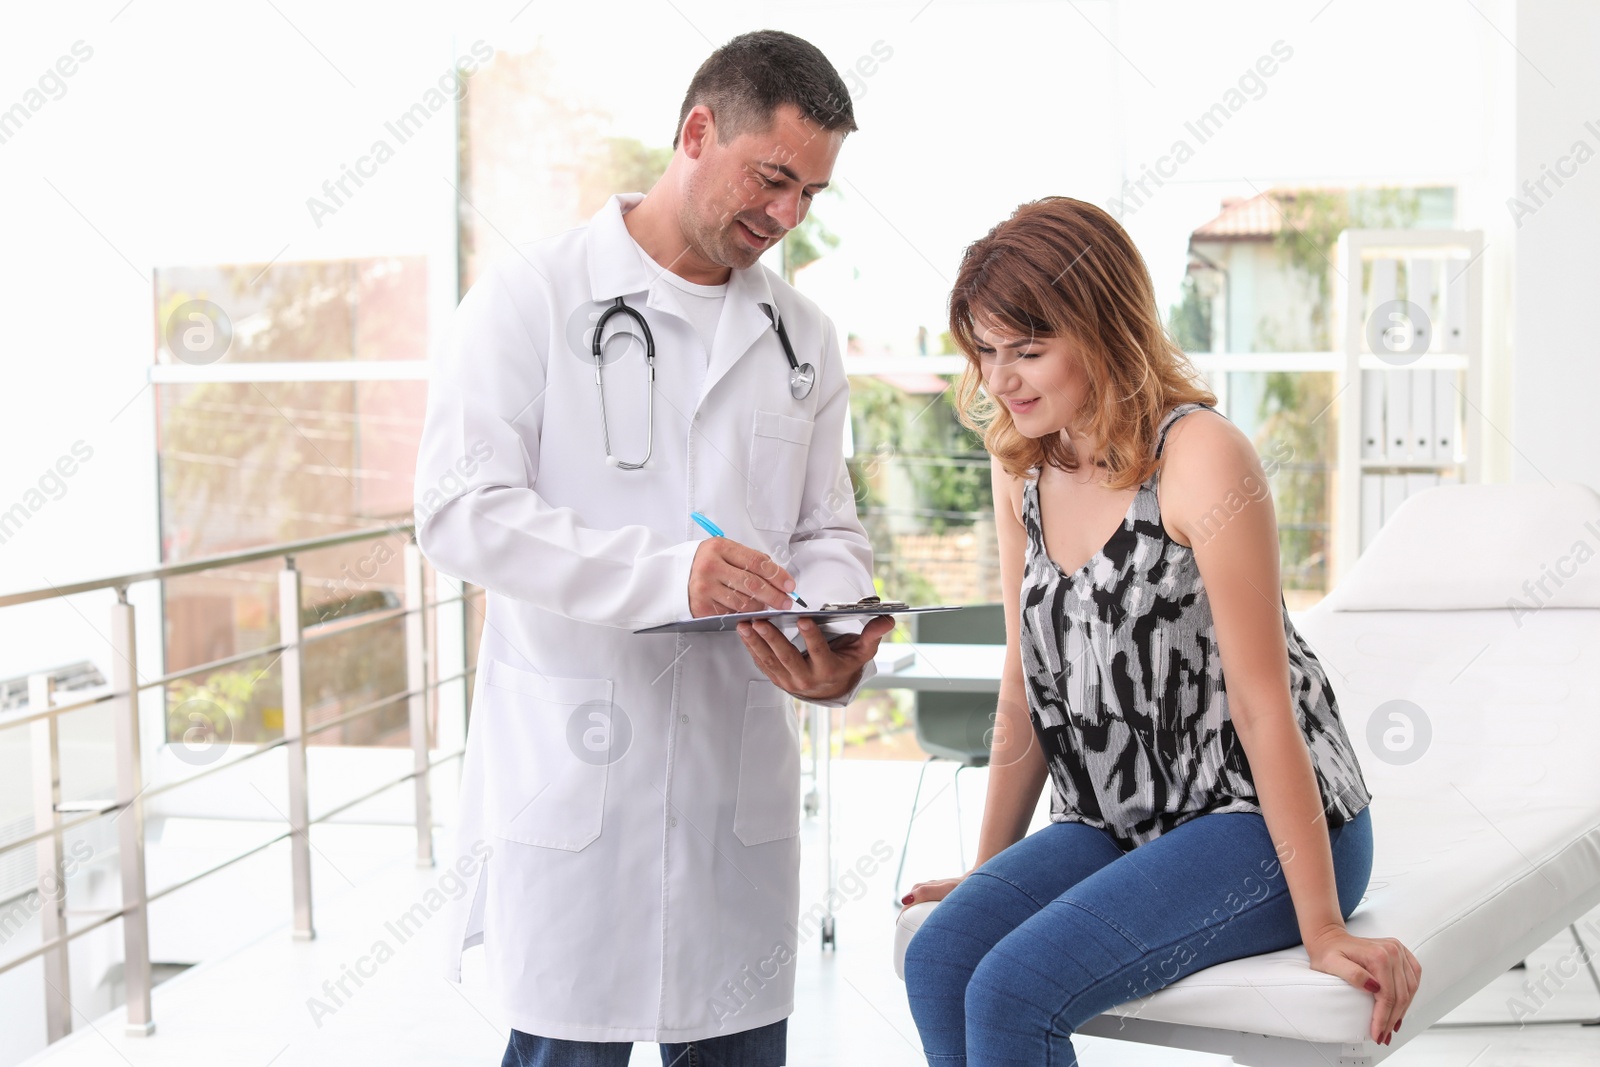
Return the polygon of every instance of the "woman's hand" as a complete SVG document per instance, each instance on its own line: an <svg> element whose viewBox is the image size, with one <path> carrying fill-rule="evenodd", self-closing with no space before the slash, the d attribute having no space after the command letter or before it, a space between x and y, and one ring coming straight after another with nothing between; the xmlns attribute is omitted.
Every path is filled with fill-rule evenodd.
<svg viewBox="0 0 1600 1067"><path fill-rule="evenodd" d="M962 875L957 877L939 880L919 882L913 885L912 890L902 898L901 903L906 906L927 901L936 901L944 899L967 875ZM906 909L902 906L902 913Z"/></svg>
<svg viewBox="0 0 1600 1067"><path fill-rule="evenodd" d="M1371 1025L1372 1039L1381 1044L1389 1044L1394 1030L1398 1029L1419 985L1421 969L1416 957L1398 940L1391 938L1361 938L1340 929L1331 932L1307 947L1311 967L1315 970L1335 975L1374 994L1375 1002Z"/></svg>

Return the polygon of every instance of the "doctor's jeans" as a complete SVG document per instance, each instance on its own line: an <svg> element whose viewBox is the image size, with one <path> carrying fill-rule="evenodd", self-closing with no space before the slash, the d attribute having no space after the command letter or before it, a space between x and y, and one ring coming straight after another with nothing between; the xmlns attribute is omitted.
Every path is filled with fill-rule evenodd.
<svg viewBox="0 0 1600 1067"><path fill-rule="evenodd" d="M787 1062L786 1047L787 1018L774 1023L743 1032L683 1043L661 1043L660 1048L663 1067L782 1067ZM593 1042L552 1039L527 1034L513 1029L501 1067L628 1067L633 1042Z"/></svg>
<svg viewBox="0 0 1600 1067"><path fill-rule="evenodd" d="M1295 912L1264 818L1253 812L1213 812L1190 820L1125 853L1106 831L1075 822L1051 823L998 854L964 879L929 915L908 945L904 966L909 1004L930 1065L1072 1067L1078 1063L1070 1037L1075 1029L1115 1005L1147 995L1196 971L1225 961L1279 950L1302 943ZM1366 891L1372 866L1370 807L1329 833L1340 914L1347 919Z"/></svg>

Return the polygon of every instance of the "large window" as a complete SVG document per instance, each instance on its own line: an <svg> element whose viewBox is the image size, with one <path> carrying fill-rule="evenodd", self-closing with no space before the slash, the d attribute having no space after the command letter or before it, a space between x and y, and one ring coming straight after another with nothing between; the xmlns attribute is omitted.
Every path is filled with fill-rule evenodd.
<svg viewBox="0 0 1600 1067"><path fill-rule="evenodd" d="M183 368L193 380L164 381L156 386L161 538L164 562L181 562L235 550L370 527L411 516L414 468L426 394L420 371L427 355L427 260L422 256L339 261L166 268L156 274L160 366ZM170 672L271 645L279 635L277 559L172 579L163 584L166 666ZM168 739L173 742L214 733L236 742L264 742L282 735L281 684L271 656L264 655L168 687ZM304 667L308 726L405 689L402 618L342 633L329 632L308 646ZM302 624L328 623L399 605L403 536L304 554L295 561L303 582ZM380 713L315 736L318 743L404 744L407 706L398 701ZM420 372L408 380L363 380L361 363L413 361ZM315 378L264 381L259 364L317 364ZM249 380L230 380L242 365Z"/></svg>

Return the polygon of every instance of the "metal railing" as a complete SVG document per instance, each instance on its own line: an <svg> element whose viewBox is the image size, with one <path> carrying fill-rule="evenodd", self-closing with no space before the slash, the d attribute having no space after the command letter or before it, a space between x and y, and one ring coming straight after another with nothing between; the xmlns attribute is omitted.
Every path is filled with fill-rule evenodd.
<svg viewBox="0 0 1600 1067"><path fill-rule="evenodd" d="M74 940L119 918L123 921L127 1034L153 1034L148 905L287 839L290 843L292 933L297 940L314 938L309 829L408 780L413 782L418 867L434 866L429 772L463 755L465 746L435 757L430 751L428 726L442 686L460 682L465 713L472 667L431 681L425 612L474 599L481 589L429 601L426 596L426 564L408 522L218 555L143 571L0 597L0 609L114 588L117 598L110 611L111 680L108 692L56 705L52 674L31 674L27 709L0 716L0 730L27 725L31 732L35 833L0 844L0 855L32 845L36 852L41 944L0 962L0 975L42 956L47 1041L53 1043L73 1031L68 945ZM279 639L276 643L139 682L137 673L135 611L127 596L128 586L270 559L284 561L278 577ZM240 756L162 784L144 784L140 747L140 692L266 655L277 655L282 679L283 735ZM241 853L151 893L145 878L145 803L152 798L247 763L281 747L287 751L288 829ZM406 689L307 728L302 678L304 650L312 641L403 617ZM412 770L312 818L308 803L306 741L317 733L382 712L399 701L407 701ZM398 534L408 536L403 552L404 598L401 606L305 626L302 617L302 574L295 566L295 556ZM121 905L69 929L63 840L66 832L110 815L117 828ZM59 717L98 705L108 705L113 722L115 793L112 801L62 802ZM471 617L463 610L463 650Z"/></svg>

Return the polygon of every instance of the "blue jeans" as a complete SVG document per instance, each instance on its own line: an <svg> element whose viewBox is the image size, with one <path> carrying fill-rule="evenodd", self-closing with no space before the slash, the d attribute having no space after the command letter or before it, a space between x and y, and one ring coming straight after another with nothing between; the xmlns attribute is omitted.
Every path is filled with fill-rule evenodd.
<svg viewBox="0 0 1600 1067"><path fill-rule="evenodd" d="M782 1067L786 1062L786 1018L774 1023L748 1031L685 1043L662 1043L660 1049L663 1067ZM593 1042L556 1039L534 1036L513 1029L501 1067L627 1067L632 1051L632 1042Z"/></svg>
<svg viewBox="0 0 1600 1067"><path fill-rule="evenodd" d="M1107 833L1080 823L1052 823L995 856L963 880L932 912L908 945L904 967L909 1004L930 1065L1016 1065L1070 1067L1078 1063L1069 1037L1077 1027L1117 1004L1136 999L1217 963L1301 944L1294 908L1263 816L1245 811L1200 815L1125 854ZM1372 863L1370 808L1329 833L1340 913L1347 919L1367 889Z"/></svg>

